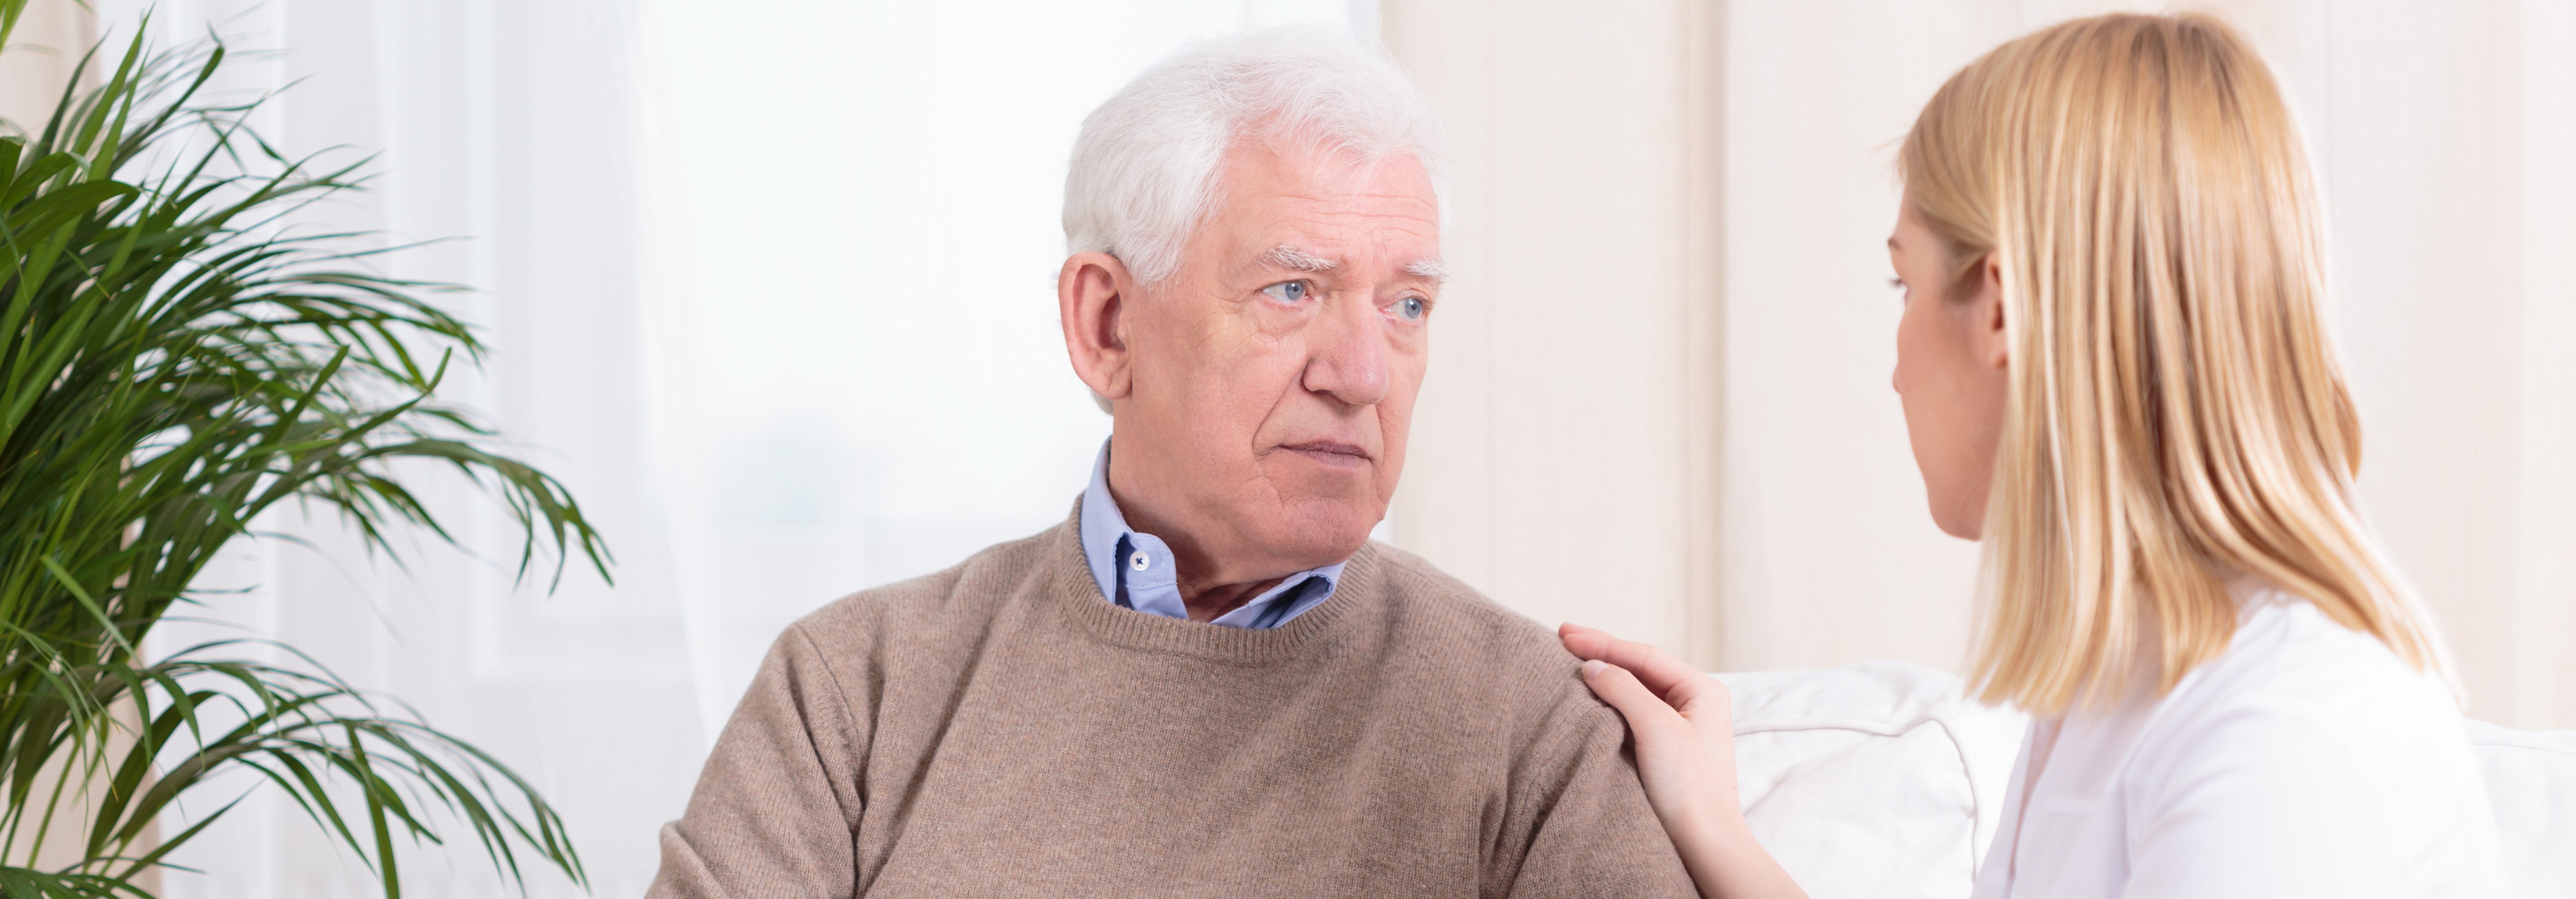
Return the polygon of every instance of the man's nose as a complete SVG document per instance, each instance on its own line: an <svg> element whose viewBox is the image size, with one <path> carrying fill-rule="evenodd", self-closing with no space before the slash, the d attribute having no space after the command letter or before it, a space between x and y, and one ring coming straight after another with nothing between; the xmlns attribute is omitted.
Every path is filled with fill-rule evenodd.
<svg viewBox="0 0 2576 899"><path fill-rule="evenodd" d="M1375 306L1368 295L1353 300L1333 303L1309 328L1309 360L1303 375L1303 387L1312 392L1328 395L1350 406L1372 406L1385 397L1389 382L1384 329Z"/></svg>

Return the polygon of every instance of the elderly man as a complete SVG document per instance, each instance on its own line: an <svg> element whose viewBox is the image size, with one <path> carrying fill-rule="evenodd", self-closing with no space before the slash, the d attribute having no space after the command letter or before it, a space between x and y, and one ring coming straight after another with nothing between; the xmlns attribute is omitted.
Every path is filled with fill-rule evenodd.
<svg viewBox="0 0 2576 899"><path fill-rule="evenodd" d="M1146 72L1087 119L1072 159L1064 217L1072 252L1059 273L1059 312L1074 370L1113 414L1112 435L1070 520L1036 536L990 548L941 573L851 595L797 622L780 638L716 746L683 818L665 828L655 896L1691 896L1693 889L1622 752L1622 723L1588 693L1555 637L1407 554L1366 542L1396 486L1442 275L1429 116L1393 64L1338 33L1289 29L1196 46Z"/></svg>

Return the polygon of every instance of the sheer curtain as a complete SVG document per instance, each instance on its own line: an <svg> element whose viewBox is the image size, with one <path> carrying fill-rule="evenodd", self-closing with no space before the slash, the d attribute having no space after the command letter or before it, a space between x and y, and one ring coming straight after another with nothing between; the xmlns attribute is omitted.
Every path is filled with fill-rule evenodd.
<svg viewBox="0 0 2576 899"><path fill-rule="evenodd" d="M980 547L1040 530L1065 516L1108 425L1064 365L1052 302L1063 164L1081 116L1140 68L1189 38L1296 19L1337 21L1374 37L1373 1L1194 0L717 3L712 0L158 0L95 0L110 40L130 34L146 5L165 44L220 33L241 53L217 88L238 97L276 92L257 124L289 154L376 155L370 192L307 212L300 226L375 230L388 242L437 241L383 257L391 274L475 287L453 296L496 350L484 370L450 379L448 398L481 410L581 498L617 552L616 586L576 568L548 595L544 576L514 586L512 534L472 489L424 469L468 550L415 541L402 566L366 555L332 520L285 512L260 525L297 538L244 542L206 576L212 624L173 624L155 636L160 649L246 632L295 644L352 681L405 699L434 724L480 745L532 779L565 815L600 896L640 895L656 866L655 828L680 812L707 748L771 639L792 618L853 590L947 567ZM176 856L166 893L176 897L358 896L372 893L371 876L299 811L242 782L203 793L164 832L246 790L254 795ZM410 849L402 866L414 896L507 895L467 833L464 842ZM558 875L529 871L530 895L580 895Z"/></svg>

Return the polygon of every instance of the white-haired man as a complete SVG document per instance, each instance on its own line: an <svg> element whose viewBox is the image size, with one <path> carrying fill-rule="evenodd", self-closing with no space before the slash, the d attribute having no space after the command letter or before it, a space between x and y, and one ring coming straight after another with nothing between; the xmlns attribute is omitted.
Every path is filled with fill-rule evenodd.
<svg viewBox="0 0 2576 899"><path fill-rule="evenodd" d="M1336 32L1284 29L1195 46L1149 70L1086 119L1068 179L1058 308L1074 370L1113 414L1113 433L1070 520L1037 536L987 549L946 572L849 596L799 621L780 638L719 741L683 818L665 828L655 896L1694 896L1691 884L1640 790L1617 715L1591 697L1556 638L1405 553L1366 542L1396 486L1442 273L1429 115L1393 63Z"/></svg>

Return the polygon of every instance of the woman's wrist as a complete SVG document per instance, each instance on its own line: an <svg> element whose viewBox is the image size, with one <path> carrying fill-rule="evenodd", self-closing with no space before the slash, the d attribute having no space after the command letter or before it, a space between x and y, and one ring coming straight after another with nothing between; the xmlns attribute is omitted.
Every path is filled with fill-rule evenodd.
<svg viewBox="0 0 2576 899"><path fill-rule="evenodd" d="M1667 830L1688 856L1693 847L1731 851L1753 841L1749 825L1738 808L1721 808L1713 805L1690 809L1665 822Z"/></svg>
<svg viewBox="0 0 2576 899"><path fill-rule="evenodd" d="M1676 848L1700 893L1708 899L1805 899L1803 891L1754 836L1739 807L1703 810L1686 821L1667 822Z"/></svg>

